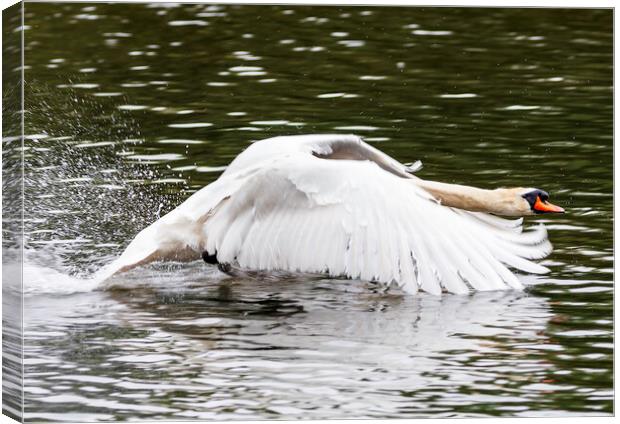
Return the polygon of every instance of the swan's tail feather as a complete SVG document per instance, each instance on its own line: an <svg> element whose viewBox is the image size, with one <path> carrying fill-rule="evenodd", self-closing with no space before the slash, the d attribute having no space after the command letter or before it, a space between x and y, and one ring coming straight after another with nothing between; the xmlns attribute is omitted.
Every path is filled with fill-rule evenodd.
<svg viewBox="0 0 620 424"><path fill-rule="evenodd" d="M130 250L131 244L125 252L117 259L99 271L95 276L100 284L118 274L126 272L138 267L144 266L154 262L166 261L183 262L190 262L201 258L199 251L187 245L167 248L158 248L139 252ZM128 253L127 257L124 253Z"/></svg>
<svg viewBox="0 0 620 424"><path fill-rule="evenodd" d="M221 179L205 187L186 200L183 207L178 207L150 225L139 233L124 250L120 257L99 271L97 277L103 282L117 274L158 261L165 261L188 262L200 259L206 243L204 236L204 226L206 221L225 203L233 190L238 188L246 175L242 175L238 178L232 176L223 183L218 183Z"/></svg>
<svg viewBox="0 0 620 424"><path fill-rule="evenodd" d="M117 274L158 261L168 261L187 262L200 259L201 255L200 243L196 239L196 235L191 233L192 226L178 225L169 223L159 220L140 232L117 259L99 271L97 277L101 283Z"/></svg>
<svg viewBox="0 0 620 424"><path fill-rule="evenodd" d="M99 283L103 283L119 273L125 272L137 267L153 262L153 258L157 251L145 253L141 259L127 260L126 258L120 257L104 267L97 272L94 277Z"/></svg>

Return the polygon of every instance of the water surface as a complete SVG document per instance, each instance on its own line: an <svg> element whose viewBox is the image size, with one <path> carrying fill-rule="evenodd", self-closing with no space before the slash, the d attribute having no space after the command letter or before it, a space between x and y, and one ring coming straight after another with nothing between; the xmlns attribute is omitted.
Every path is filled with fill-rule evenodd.
<svg viewBox="0 0 620 424"><path fill-rule="evenodd" d="M26 3L26 163L25 386L27 420L250 419L609 415L613 406L612 11L606 10L325 7ZM521 276L528 290L435 297L423 294L410 296L365 282L316 278L230 277L205 264L158 265L122 276L111 290L95 290L81 280L118 255L136 232L218 177L228 163L252 141L280 134L355 133L404 163L423 160L422 178L487 187L532 186L550 191L552 200L569 211L565 216L527 218L528 223L545 222L556 251L543 262L553 272L543 277Z"/></svg>

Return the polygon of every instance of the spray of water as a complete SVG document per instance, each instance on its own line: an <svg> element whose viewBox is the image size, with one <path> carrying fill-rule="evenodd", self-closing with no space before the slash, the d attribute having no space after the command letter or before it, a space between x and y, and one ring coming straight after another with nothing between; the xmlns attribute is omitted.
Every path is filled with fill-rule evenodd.
<svg viewBox="0 0 620 424"><path fill-rule="evenodd" d="M127 154L140 149L142 138L138 124L127 115L103 101L67 89L65 96L58 96L58 90L31 83L28 88L24 150L24 289L25 293L79 291L96 289L98 277L96 272L118 255L137 232L171 209L182 200L180 194L164 193L161 185L150 184L156 175L148 165L126 159Z"/></svg>

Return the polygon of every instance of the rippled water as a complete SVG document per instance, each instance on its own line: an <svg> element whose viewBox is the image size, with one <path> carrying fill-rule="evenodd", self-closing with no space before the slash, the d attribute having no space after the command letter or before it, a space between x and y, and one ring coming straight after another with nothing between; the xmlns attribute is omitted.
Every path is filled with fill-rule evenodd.
<svg viewBox="0 0 620 424"><path fill-rule="evenodd" d="M27 420L224 419L596 415L613 413L612 12L608 10L472 9L180 5L26 4L26 151L25 388ZM116 279L114 287L97 291L81 280L116 256L137 231L213 180L250 141L276 135L323 132L355 133L403 162L424 161L420 177L487 187L528 185L543 188L569 212L562 217L532 217L528 222L546 222L556 251L544 262L553 272L543 277L521 276L529 288L524 292L479 293L468 296L410 296L360 281L264 276L230 277L204 264L152 266Z"/></svg>

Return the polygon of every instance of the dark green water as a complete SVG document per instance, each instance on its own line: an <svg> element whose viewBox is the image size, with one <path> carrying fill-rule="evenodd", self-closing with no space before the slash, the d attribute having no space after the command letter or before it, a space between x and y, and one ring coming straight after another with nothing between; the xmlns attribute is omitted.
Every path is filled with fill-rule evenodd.
<svg viewBox="0 0 620 424"><path fill-rule="evenodd" d="M170 5L26 4L26 208L25 347L26 419L35 420L342 418L607 415L613 412L613 313L612 10L404 8ZM116 284L131 290L93 290L66 275L87 275L116 256L140 229L213 180L250 141L277 135L305 133L356 133L402 162L424 161L421 178L487 187L532 186L544 189L569 212L563 216L527 218L529 223L545 222L556 251L543 262L553 271L544 277L522 276L527 291L436 296L409 296L359 281L231 278L203 264L157 266L132 273Z"/></svg>

